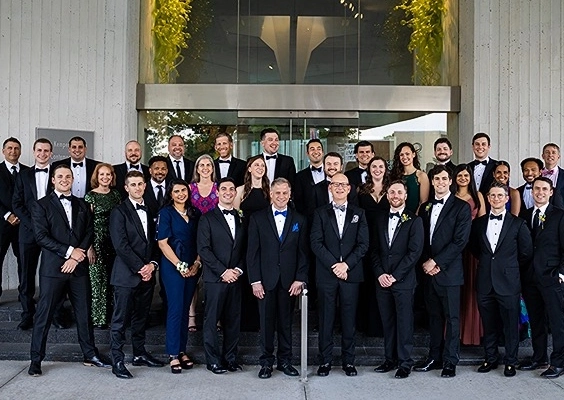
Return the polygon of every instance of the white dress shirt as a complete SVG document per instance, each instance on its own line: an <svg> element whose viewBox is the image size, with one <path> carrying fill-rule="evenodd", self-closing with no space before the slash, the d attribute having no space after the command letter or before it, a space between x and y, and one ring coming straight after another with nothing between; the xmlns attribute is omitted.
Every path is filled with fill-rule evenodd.
<svg viewBox="0 0 564 400"><path fill-rule="evenodd" d="M267 156L270 157L274 157L272 156L278 157L277 153L270 155L263 153L263 155L267 169L267 176L269 180L270 183L272 183L274 179L275 171L276 164L277 158L271 158L267 160Z"/></svg>
<svg viewBox="0 0 564 400"><path fill-rule="evenodd" d="M333 208L336 218L339 233L339 237L342 238L343 231L345 222L347 202L344 203L345 209L346 210L342 211L336 208ZM333 207L336 204L332 203Z"/></svg>
<svg viewBox="0 0 564 400"><path fill-rule="evenodd" d="M86 163L86 158L77 163L82 163L82 166L75 166L76 162L71 159L70 161L71 165L71 169L73 173L72 194L76 197L80 198L84 198L86 193L87 180Z"/></svg>
<svg viewBox="0 0 564 400"><path fill-rule="evenodd" d="M324 171L323 166L320 166L321 170L320 171L314 170L313 171L312 166L310 166L310 169L314 183L315 184L316 184L324 180L325 179L325 175Z"/></svg>
<svg viewBox="0 0 564 400"><path fill-rule="evenodd" d="M221 178L227 177L228 173L232 160L232 156L229 157L224 159L225 158L218 158L219 169L220 177ZM230 161L228 162L219 162L219 160L224 161Z"/></svg>
<svg viewBox="0 0 564 400"><path fill-rule="evenodd" d="M487 226L486 235L491 248L494 253L498 244L499 238L503 225L506 215L506 210L503 210L501 214L497 214L502 216L502 220L493 219L489 219L489 214L488 217L488 222ZM492 216L496 214L490 213Z"/></svg>
<svg viewBox="0 0 564 400"><path fill-rule="evenodd" d="M128 198L130 202L131 202L139 217L141 221L145 235L146 238L148 238L148 220L147 213L145 210L137 209L136 206L137 204L142 205L144 205L144 202L138 203L130 198Z"/></svg>
<svg viewBox="0 0 564 400"><path fill-rule="evenodd" d="M406 208L404 207L402 208L401 208L396 211L390 209L390 213L395 213L395 212L399 213L399 217L395 216L391 218L389 218L388 227L388 246L390 246L396 230L401 220L401 216L403 212Z"/></svg>
<svg viewBox="0 0 564 400"><path fill-rule="evenodd" d="M280 214L276 215L275 214L277 211L280 212L286 211L287 213L287 208L283 210L278 210L273 206L271 206L272 211L274 218L277 230L278 236L281 237L283 232L284 225L287 218Z"/></svg>
<svg viewBox="0 0 564 400"><path fill-rule="evenodd" d="M553 167L555 168L549 170L549 169L544 168L541 173L542 176L548 178L553 182L553 186L556 187L558 179L559 171L559 170L558 166Z"/></svg>
<svg viewBox="0 0 564 400"><path fill-rule="evenodd" d="M451 194L449 191L442 199L443 199L443 203L433 204L431 209L430 224L430 242L432 245L432 240L436 224L444 205L449 198Z"/></svg>
<svg viewBox="0 0 564 400"><path fill-rule="evenodd" d="M474 168L474 179L476 187L476 189L479 189L482 181L486 166L481 163L484 162L488 163L490 158L486 157L487 158L481 161L475 160L479 162Z"/></svg>
<svg viewBox="0 0 564 400"><path fill-rule="evenodd" d="M523 192L523 201L527 210L534 206L534 200L532 194L532 184L530 183L526 183Z"/></svg>
<svg viewBox="0 0 564 400"><path fill-rule="evenodd" d="M171 155L169 157L171 161L175 177L177 174L177 165L179 165L180 171L181 176L176 178L187 180L187 177L185 177L184 158L182 157L178 160L174 159Z"/></svg>

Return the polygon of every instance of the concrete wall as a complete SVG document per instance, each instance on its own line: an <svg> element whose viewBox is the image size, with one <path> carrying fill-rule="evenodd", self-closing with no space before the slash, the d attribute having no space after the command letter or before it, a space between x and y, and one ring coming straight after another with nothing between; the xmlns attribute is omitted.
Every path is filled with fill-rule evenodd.
<svg viewBox="0 0 564 400"><path fill-rule="evenodd" d="M138 79L140 0L0 0L0 138L15 136L22 141L22 163L32 163L32 148L36 127L87 130L95 131L94 143L89 143L89 147L94 146L94 158L117 163L123 156L123 143L137 137L137 113L135 107L135 90ZM15 261L11 255L5 263L3 274L4 288L17 288Z"/></svg>

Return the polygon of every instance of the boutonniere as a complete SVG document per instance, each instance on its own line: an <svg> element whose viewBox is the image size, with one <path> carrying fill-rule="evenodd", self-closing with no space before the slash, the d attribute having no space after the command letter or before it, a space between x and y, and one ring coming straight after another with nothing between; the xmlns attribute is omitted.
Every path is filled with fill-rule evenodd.
<svg viewBox="0 0 564 400"><path fill-rule="evenodd" d="M292 227L292 232L299 232L299 227L298 223L295 223Z"/></svg>
<svg viewBox="0 0 564 400"><path fill-rule="evenodd" d="M433 204L429 202L426 206L425 209L426 212L429 212L430 208L431 210L432 205Z"/></svg>
<svg viewBox="0 0 564 400"><path fill-rule="evenodd" d="M411 218L410 216L404 213L402 213L401 218L401 220L400 220L402 223L410 220Z"/></svg>
<svg viewBox="0 0 564 400"><path fill-rule="evenodd" d="M237 213L239 217L239 219L242 219L244 217L243 210L239 209L238 211L237 209Z"/></svg>
<svg viewBox="0 0 564 400"><path fill-rule="evenodd" d="M540 224L541 229L544 229L544 224L546 220L546 214L539 214L539 218Z"/></svg>
<svg viewBox="0 0 564 400"><path fill-rule="evenodd" d="M354 215L351 222L353 224L358 222L359 221L359 217L358 215Z"/></svg>

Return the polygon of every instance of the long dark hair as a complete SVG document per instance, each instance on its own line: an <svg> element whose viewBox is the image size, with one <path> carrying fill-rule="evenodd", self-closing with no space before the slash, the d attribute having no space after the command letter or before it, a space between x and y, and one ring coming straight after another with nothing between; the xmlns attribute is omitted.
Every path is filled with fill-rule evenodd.
<svg viewBox="0 0 564 400"><path fill-rule="evenodd" d="M382 161L385 167L385 172L382 181L382 188L381 193L378 193L378 195L384 194L386 193L390 183L390 173L387 165L387 161L383 157L379 156L376 156L371 159L367 165L366 172L367 170L366 182L360 187L359 194L370 194L374 188L374 184L370 170L371 170L371 165L376 161Z"/></svg>
<svg viewBox="0 0 564 400"><path fill-rule="evenodd" d="M456 181L457 176L461 172L466 171L469 173L470 179L469 177L468 191L475 205L474 208L479 209L481 205L480 201L474 180L473 172L471 168L468 164L461 164L456 166L453 173L453 186L455 195L458 191L459 187Z"/></svg>
<svg viewBox="0 0 564 400"><path fill-rule="evenodd" d="M495 173L499 165L500 166L506 166L508 170L508 174L510 175L511 169L510 164L506 161L502 160L498 160L500 161L497 161L493 170L492 173L494 177L494 180L497 181L497 179L495 179ZM510 177L509 175L508 180L506 186L508 186L509 188L510 182Z"/></svg>
<svg viewBox="0 0 564 400"><path fill-rule="evenodd" d="M173 179L168 185L166 191L164 201L164 205L173 205L173 201L171 193L175 185L180 185L186 187L188 192L188 197L185 204L187 215L190 218L194 218L198 213L196 209L192 204L191 197L191 192L189 184L185 180L181 179Z"/></svg>
<svg viewBox="0 0 564 400"><path fill-rule="evenodd" d="M264 174L261 179L261 188L264 196L267 201L270 202L270 186L267 174L267 166L262 154L251 157L247 161L247 163L244 178L244 185L243 192L241 200L244 200L250 193L252 189L252 177L249 169L253 163L259 159L263 161L265 166L265 170Z"/></svg>
<svg viewBox="0 0 564 400"><path fill-rule="evenodd" d="M413 144L408 142L401 142L396 148L394 152L393 162L391 172L391 180L399 180L403 179L404 173L404 167L400 160L399 154L400 156L401 151L404 147L408 147L414 154L413 161L413 165L417 170L421 170L420 163L418 157L417 152Z"/></svg>

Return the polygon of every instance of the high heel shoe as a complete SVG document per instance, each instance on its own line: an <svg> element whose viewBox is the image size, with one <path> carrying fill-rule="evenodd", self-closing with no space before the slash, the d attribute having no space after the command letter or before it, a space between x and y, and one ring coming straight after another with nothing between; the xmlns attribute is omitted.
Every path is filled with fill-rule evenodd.
<svg viewBox="0 0 564 400"><path fill-rule="evenodd" d="M193 333L197 331L196 319L196 315L189 315L189 322L188 331Z"/></svg>
<svg viewBox="0 0 564 400"><path fill-rule="evenodd" d="M179 352L178 359L179 361L182 369L186 369L187 370L192 368L194 364L193 362L185 353L181 352L180 354Z"/></svg>
<svg viewBox="0 0 564 400"><path fill-rule="evenodd" d="M182 372L182 368L180 360L176 357L172 356L169 356L169 361L172 375L173 374L179 374Z"/></svg>

